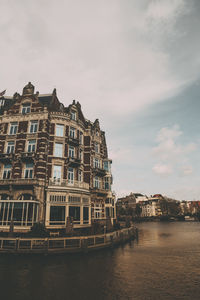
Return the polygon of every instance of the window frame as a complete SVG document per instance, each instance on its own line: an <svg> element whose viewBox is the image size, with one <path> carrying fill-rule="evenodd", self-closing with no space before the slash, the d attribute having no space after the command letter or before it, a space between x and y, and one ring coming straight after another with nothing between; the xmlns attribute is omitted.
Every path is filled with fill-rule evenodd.
<svg viewBox="0 0 200 300"><path fill-rule="evenodd" d="M74 168L70 167L69 167L67 171L67 175L68 183L70 184L74 184Z"/></svg>
<svg viewBox="0 0 200 300"><path fill-rule="evenodd" d="M80 145L83 145L83 132L81 131L79 131L79 141Z"/></svg>
<svg viewBox="0 0 200 300"><path fill-rule="evenodd" d="M4 167L2 177L4 179L10 179L11 177L12 165L10 164L4 164ZM8 166L10 167L5 167Z"/></svg>
<svg viewBox="0 0 200 300"><path fill-rule="evenodd" d="M81 169L79 169L78 172L78 180L79 182L83 182L83 173Z"/></svg>
<svg viewBox="0 0 200 300"><path fill-rule="evenodd" d="M94 149L96 153L100 153L99 148L100 150L100 146L99 143L95 142L94 147Z"/></svg>
<svg viewBox="0 0 200 300"><path fill-rule="evenodd" d="M61 157L62 159L63 156L63 143L61 143L55 142L54 145L54 156L57 157ZM59 150L58 145L61 145L62 146Z"/></svg>
<svg viewBox="0 0 200 300"><path fill-rule="evenodd" d="M28 140L27 151L29 153L37 152L36 151L36 140L32 140ZM31 149L31 151L29 151L29 146ZM31 142L33 142L34 141L34 143L31 144ZM35 149L32 149L33 148Z"/></svg>
<svg viewBox="0 0 200 300"><path fill-rule="evenodd" d="M15 141L8 141L7 144L6 153L9 154L16 152L15 151ZM9 143L12 143L12 145L9 145Z"/></svg>
<svg viewBox="0 0 200 300"><path fill-rule="evenodd" d="M11 122L10 125L9 135L15 135L17 133L18 129L18 122Z"/></svg>
<svg viewBox="0 0 200 300"><path fill-rule="evenodd" d="M31 120L30 123L29 133L33 134L38 132L38 120Z"/></svg>
<svg viewBox="0 0 200 300"><path fill-rule="evenodd" d="M74 127L70 126L69 131L69 137L73 139L77 138L76 137L76 129Z"/></svg>
<svg viewBox="0 0 200 300"><path fill-rule="evenodd" d="M62 179L62 165L53 165L53 179L59 181ZM54 176L57 175L57 174L61 175L57 177L58 176ZM59 170L58 168L59 166ZM56 169L57 167L57 171Z"/></svg>
<svg viewBox="0 0 200 300"><path fill-rule="evenodd" d="M97 176L95 176L94 179L94 188L100 189L100 178Z"/></svg>
<svg viewBox="0 0 200 300"><path fill-rule="evenodd" d="M75 110L71 110L71 120L76 121L77 119L77 114Z"/></svg>
<svg viewBox="0 0 200 300"><path fill-rule="evenodd" d="M21 113L24 115L30 113L31 113L31 103L24 103L23 102L22 107Z"/></svg>
<svg viewBox="0 0 200 300"><path fill-rule="evenodd" d="M70 145L69 144L68 156L71 158L75 158L75 147Z"/></svg>
<svg viewBox="0 0 200 300"><path fill-rule="evenodd" d="M55 129L55 136L60 137L64 137L64 124L56 124Z"/></svg>
<svg viewBox="0 0 200 300"><path fill-rule="evenodd" d="M94 168L96 168L100 169L101 167L100 159L96 157L94 157L93 164Z"/></svg>
<svg viewBox="0 0 200 300"><path fill-rule="evenodd" d="M33 177L34 173L34 164L32 163L26 163L24 167L24 178L28 179L32 179L34 176ZM31 167L27 165L32 165Z"/></svg>

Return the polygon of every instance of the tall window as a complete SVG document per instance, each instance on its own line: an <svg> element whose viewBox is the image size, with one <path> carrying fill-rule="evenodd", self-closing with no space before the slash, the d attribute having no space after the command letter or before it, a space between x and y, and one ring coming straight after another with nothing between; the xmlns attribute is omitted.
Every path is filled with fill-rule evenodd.
<svg viewBox="0 0 200 300"><path fill-rule="evenodd" d="M65 210L66 210L65 206L51 206L50 209L50 225L58 225L65 224Z"/></svg>
<svg viewBox="0 0 200 300"><path fill-rule="evenodd" d="M76 112L72 110L71 113L71 120L76 120Z"/></svg>
<svg viewBox="0 0 200 300"><path fill-rule="evenodd" d="M24 173L24 177L27 178L33 178L33 163L26 163Z"/></svg>
<svg viewBox="0 0 200 300"><path fill-rule="evenodd" d="M29 140L28 143L28 152L35 152L36 148L36 140Z"/></svg>
<svg viewBox="0 0 200 300"><path fill-rule="evenodd" d="M79 151L79 158L81 161L82 163L83 156L83 152L81 148Z"/></svg>
<svg viewBox="0 0 200 300"><path fill-rule="evenodd" d="M75 138L75 128L71 127L70 126L70 130L69 134L71 138Z"/></svg>
<svg viewBox="0 0 200 300"><path fill-rule="evenodd" d="M101 206L97 207L97 205L94 210L94 218L97 219L101 219L102 215L102 207Z"/></svg>
<svg viewBox="0 0 200 300"><path fill-rule="evenodd" d="M82 182L82 170L78 170L78 181L81 182Z"/></svg>
<svg viewBox="0 0 200 300"><path fill-rule="evenodd" d="M99 189L100 187L100 180L98 176L95 176L94 181L94 187Z"/></svg>
<svg viewBox="0 0 200 300"><path fill-rule="evenodd" d="M79 137L79 141L82 146L83 143L83 132L80 131Z"/></svg>
<svg viewBox="0 0 200 300"><path fill-rule="evenodd" d="M74 169L72 168L68 168L68 182L71 184L73 184L74 180Z"/></svg>
<svg viewBox="0 0 200 300"><path fill-rule="evenodd" d="M94 158L94 168L100 168L100 160L98 158Z"/></svg>
<svg viewBox="0 0 200 300"><path fill-rule="evenodd" d="M69 157L74 158L75 154L74 156L75 153L75 150L73 146L69 146Z"/></svg>
<svg viewBox="0 0 200 300"><path fill-rule="evenodd" d="M10 141L9 143L8 141L7 148L7 153L14 153L14 150L15 146L14 141Z"/></svg>
<svg viewBox="0 0 200 300"><path fill-rule="evenodd" d="M56 124L56 136L58 136L63 137L64 133L64 125L58 124Z"/></svg>
<svg viewBox="0 0 200 300"><path fill-rule="evenodd" d="M109 171L109 162L108 161L104 161L103 165L104 163L104 170Z"/></svg>
<svg viewBox="0 0 200 300"><path fill-rule="evenodd" d="M110 190L110 178L109 177L105 177L104 180L104 184L105 190Z"/></svg>
<svg viewBox="0 0 200 300"><path fill-rule="evenodd" d="M88 223L89 219L89 207L83 207L83 219L85 222L83 223Z"/></svg>
<svg viewBox="0 0 200 300"><path fill-rule="evenodd" d="M74 221L78 222L79 221L80 223L80 206L69 206L69 216L73 218Z"/></svg>
<svg viewBox="0 0 200 300"><path fill-rule="evenodd" d="M61 177L62 166L58 165L54 165L53 172L53 178L55 179L59 179L60 181Z"/></svg>
<svg viewBox="0 0 200 300"><path fill-rule="evenodd" d="M10 135L13 135L17 133L18 125L18 123L16 122L12 122L10 126Z"/></svg>
<svg viewBox="0 0 200 300"><path fill-rule="evenodd" d="M98 153L99 153L99 145L96 141L94 147L95 145L95 152Z"/></svg>
<svg viewBox="0 0 200 300"><path fill-rule="evenodd" d="M22 106L22 114L25 114L30 113L31 109L31 107L30 103L24 103Z"/></svg>
<svg viewBox="0 0 200 300"><path fill-rule="evenodd" d="M4 164L3 178L4 179L9 179L11 176L11 170L12 166L10 164L6 164L5 166Z"/></svg>
<svg viewBox="0 0 200 300"><path fill-rule="evenodd" d="M30 129L30 133L36 133L38 129L38 121L31 121Z"/></svg>
<svg viewBox="0 0 200 300"><path fill-rule="evenodd" d="M54 154L56 157L62 157L63 155L63 144L59 143L55 143Z"/></svg>

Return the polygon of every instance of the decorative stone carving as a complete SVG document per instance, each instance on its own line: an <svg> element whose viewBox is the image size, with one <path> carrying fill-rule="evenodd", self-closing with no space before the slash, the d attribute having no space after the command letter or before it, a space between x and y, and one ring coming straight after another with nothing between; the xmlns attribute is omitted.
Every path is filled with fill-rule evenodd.
<svg viewBox="0 0 200 300"><path fill-rule="evenodd" d="M23 89L23 95L33 95L34 93L34 87L31 83L30 81Z"/></svg>

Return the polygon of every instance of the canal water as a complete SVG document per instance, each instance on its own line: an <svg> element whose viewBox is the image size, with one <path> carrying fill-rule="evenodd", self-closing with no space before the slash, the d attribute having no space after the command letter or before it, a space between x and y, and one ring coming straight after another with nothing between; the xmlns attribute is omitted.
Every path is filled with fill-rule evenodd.
<svg viewBox="0 0 200 300"><path fill-rule="evenodd" d="M32 300L93 299L142 299L146 300L150 299L154 300L159 299L200 299L200 223L190 222L175 222L169 223L150 222L137 225L139 229L139 239L127 244L114 249L109 249L88 254L47 256L0 256L0 300Z"/></svg>

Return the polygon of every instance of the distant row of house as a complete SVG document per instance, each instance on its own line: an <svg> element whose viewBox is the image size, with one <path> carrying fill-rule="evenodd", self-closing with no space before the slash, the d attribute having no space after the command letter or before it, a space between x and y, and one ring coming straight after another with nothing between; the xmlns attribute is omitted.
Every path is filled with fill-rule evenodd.
<svg viewBox="0 0 200 300"><path fill-rule="evenodd" d="M133 215L140 217L156 217L170 215L174 216L181 215L194 215L200 213L200 201L180 201L173 199L167 197L160 194L151 195L150 197L143 195L139 193L132 193L129 195L118 199L116 204L118 215L128 214Z"/></svg>

